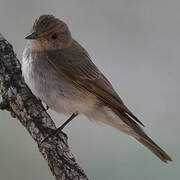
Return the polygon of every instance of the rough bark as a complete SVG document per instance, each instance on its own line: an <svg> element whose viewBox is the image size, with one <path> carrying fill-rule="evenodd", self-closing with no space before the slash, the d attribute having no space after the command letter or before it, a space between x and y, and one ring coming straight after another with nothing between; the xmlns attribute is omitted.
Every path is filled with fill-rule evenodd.
<svg viewBox="0 0 180 180"><path fill-rule="evenodd" d="M57 180L71 180L69 179L78 180L86 180L88 179L84 172L80 167L75 160L74 156L71 152L69 148L67 140L67 136L63 133L59 133L58 135L53 137L41 144L41 141L54 129L56 129L55 125L53 121L41 103L31 92L25 83L22 77L21 72L21 66L14 52L11 44L0 34L0 88L1 98L0 109L9 111L13 117L17 118L27 130L37 144L40 152L47 161L50 168L53 174Z"/></svg>

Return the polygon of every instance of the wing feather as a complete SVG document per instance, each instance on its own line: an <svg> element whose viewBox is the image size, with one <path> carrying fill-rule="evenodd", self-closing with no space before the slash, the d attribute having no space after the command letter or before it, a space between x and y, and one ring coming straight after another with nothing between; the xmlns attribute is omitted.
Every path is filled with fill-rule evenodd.
<svg viewBox="0 0 180 180"><path fill-rule="evenodd" d="M137 122L143 126L144 126L142 122L137 119L127 107L126 107L121 99L117 93L116 93L111 84L107 79L100 71L91 60L87 52L75 41L74 41L72 46L73 47L60 50L52 51L47 51L47 59L50 64L56 71L58 73L62 76L67 80L74 84L77 88L83 88L88 91L94 94L99 99L106 104L111 108L115 109L123 115L127 119L132 123L136 123ZM127 123L129 126L129 122L124 122Z"/></svg>

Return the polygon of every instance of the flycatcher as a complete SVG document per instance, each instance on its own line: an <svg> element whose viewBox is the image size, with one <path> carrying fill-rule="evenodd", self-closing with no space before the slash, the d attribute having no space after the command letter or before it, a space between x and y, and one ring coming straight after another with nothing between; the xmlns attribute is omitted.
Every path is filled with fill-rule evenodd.
<svg viewBox="0 0 180 180"><path fill-rule="evenodd" d="M27 43L23 53L22 71L25 81L35 96L39 98L44 102L52 109L59 113L63 113L72 116L57 130L62 130L64 126L76 116L79 114L83 114L88 118L111 126L131 136L144 145L164 162L173 161L151 138L149 138L140 126L144 125L139 121L125 105L117 93L116 93L111 84L91 60L90 56L87 52L77 41L73 39L67 25L62 21L52 15L41 15L35 22L32 29L31 34L26 37Z"/></svg>

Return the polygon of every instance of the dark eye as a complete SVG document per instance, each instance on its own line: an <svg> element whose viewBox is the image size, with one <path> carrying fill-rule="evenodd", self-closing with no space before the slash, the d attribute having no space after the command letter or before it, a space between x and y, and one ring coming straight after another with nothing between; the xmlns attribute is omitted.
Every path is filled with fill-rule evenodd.
<svg viewBox="0 0 180 180"><path fill-rule="evenodd" d="M57 39L57 37L58 37L56 33L52 34L51 38L53 39Z"/></svg>

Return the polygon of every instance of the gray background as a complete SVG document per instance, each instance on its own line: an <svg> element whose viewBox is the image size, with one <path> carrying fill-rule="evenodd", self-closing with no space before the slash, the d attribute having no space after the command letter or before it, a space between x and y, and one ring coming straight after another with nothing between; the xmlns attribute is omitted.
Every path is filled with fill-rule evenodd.
<svg viewBox="0 0 180 180"><path fill-rule="evenodd" d="M69 143L78 161L85 170L90 179L97 180L168 180L179 180L180 176L180 142L179 138L180 134L179 129L180 124L179 117L180 98L179 94L180 90L179 80L180 74L179 70L180 64L180 0L174 0L72 0L0 0L0 31L13 45L19 59L21 59L22 50L25 43L24 36L28 34L35 19L40 15L46 13L54 14L56 16L67 22L74 38L80 42L89 52L93 60L111 82L122 98L129 107L143 122L146 126L145 130L153 139L171 155L174 161L166 165L159 160L152 154L133 139L110 127L89 122L85 117L77 117L65 130L69 137ZM5 112L0 112L0 180L21 179L31 180L36 179L41 180L54 180L47 165L40 155L36 146L32 139L26 131L17 120L13 119ZM49 111L58 127L67 117Z"/></svg>

